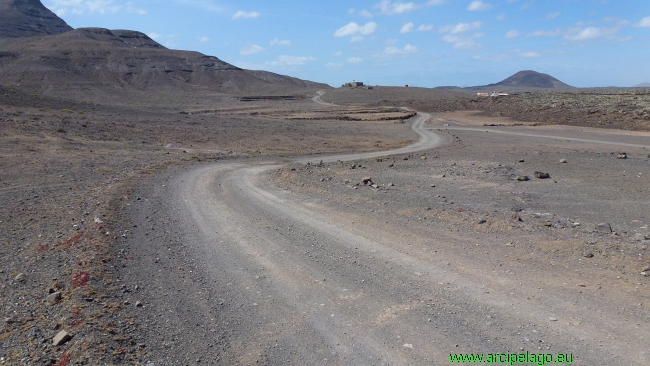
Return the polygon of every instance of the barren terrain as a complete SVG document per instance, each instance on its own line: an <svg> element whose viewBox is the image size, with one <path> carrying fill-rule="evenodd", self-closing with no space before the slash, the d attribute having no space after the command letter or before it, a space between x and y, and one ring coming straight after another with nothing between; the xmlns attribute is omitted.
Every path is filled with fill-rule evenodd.
<svg viewBox="0 0 650 366"><path fill-rule="evenodd" d="M650 314L648 286L648 214L650 133L529 123L505 118L490 118L471 112L418 114L402 108L434 99L415 90L395 103L347 98L329 90L321 99L351 106L321 105L300 94L287 98L239 98L224 94L190 94L182 98L143 99L128 105L106 105L56 100L7 88L0 98L0 208L0 251L3 321L0 356L5 364L126 364L149 365L210 364L447 364L449 353L571 353L576 365L641 365L649 362ZM444 92L431 94L441 103L465 103L460 96ZM51 340L63 330L73 338L55 347ZM549 173L548 179L535 178L535 171Z"/></svg>

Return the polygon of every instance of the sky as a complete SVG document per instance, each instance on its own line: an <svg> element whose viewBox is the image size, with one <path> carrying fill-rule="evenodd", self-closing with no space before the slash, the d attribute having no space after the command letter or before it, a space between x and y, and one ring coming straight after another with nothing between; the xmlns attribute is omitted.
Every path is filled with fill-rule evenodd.
<svg viewBox="0 0 650 366"><path fill-rule="evenodd" d="M407 1L373 0L344 1L277 0L273 1L225 0L42 0L43 4L73 27L96 27L141 31L168 48L197 51L246 69L264 70L336 86L353 80L375 85L405 85L425 87L448 86L475 86L498 82L521 70L533 70L551 75L570 85L578 87L631 86L650 80L650 0L423 0Z"/></svg>

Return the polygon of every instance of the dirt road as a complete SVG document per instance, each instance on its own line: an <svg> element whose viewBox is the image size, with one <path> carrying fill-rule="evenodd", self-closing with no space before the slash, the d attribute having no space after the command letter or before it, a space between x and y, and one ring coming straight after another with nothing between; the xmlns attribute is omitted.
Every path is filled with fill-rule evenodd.
<svg viewBox="0 0 650 366"><path fill-rule="evenodd" d="M268 171L282 167L271 161L253 164L229 163L210 165L162 178L153 185L142 189L130 212L138 224L128 245L143 264L129 271L141 280L150 320L146 325L153 344L162 345L166 351L151 359L156 365L201 362L209 364L376 365L448 365L450 353L535 353L571 355L574 365L643 365L650 361L647 345L650 334L648 295L644 278L636 285L617 286L616 278L599 278L597 283L583 284L593 268L556 265L542 253L511 251L495 235L452 234L439 225L423 226L382 217L353 214L330 203L327 195L307 197L269 182ZM398 154L403 155L440 147L452 140L449 135L435 133L424 124L431 116L422 113L412 120L412 129L421 137L417 143L395 151L297 158L293 163L310 166ZM582 291L593 286L603 291Z"/></svg>

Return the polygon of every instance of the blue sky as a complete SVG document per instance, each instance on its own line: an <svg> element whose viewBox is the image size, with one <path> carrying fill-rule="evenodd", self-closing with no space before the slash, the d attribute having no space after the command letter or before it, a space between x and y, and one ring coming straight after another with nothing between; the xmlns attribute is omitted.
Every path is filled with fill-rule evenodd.
<svg viewBox="0 0 650 366"><path fill-rule="evenodd" d="M265 70L337 86L347 81L357 80L377 85L409 85L427 87L448 85L471 86L497 82L521 70L529 69L550 74L564 82L577 87L630 86L650 80L650 1L628 0L425 0L403 1L380 0L346 1L337 0L321 1L277 0L273 1L227 0L42 0L43 4L75 28L91 26L142 31L169 48L199 51L243 68Z"/></svg>

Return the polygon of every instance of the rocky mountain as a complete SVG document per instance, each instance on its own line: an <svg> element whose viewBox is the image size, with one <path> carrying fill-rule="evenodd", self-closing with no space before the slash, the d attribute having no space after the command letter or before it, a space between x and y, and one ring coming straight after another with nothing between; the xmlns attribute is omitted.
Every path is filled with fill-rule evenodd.
<svg viewBox="0 0 650 366"><path fill-rule="evenodd" d="M488 88L506 89L510 90L515 89L545 89L560 90L573 89L573 87L568 85L549 75L530 70L523 70L525 71L520 71L498 83L483 86L482 88Z"/></svg>
<svg viewBox="0 0 650 366"><path fill-rule="evenodd" d="M635 87L642 88L650 88L650 83L646 82L642 83L632 86L634 87L637 88Z"/></svg>
<svg viewBox="0 0 650 366"><path fill-rule="evenodd" d="M56 34L71 31L73 28L47 8L43 6L40 0L0 0L0 38L6 38L25 37Z"/></svg>
<svg viewBox="0 0 650 366"><path fill-rule="evenodd" d="M70 97L83 100L96 100L100 98L125 96L131 92L168 93L184 93L194 91L209 91L242 94L285 93L301 89L330 88L327 85L263 71L244 70L214 57L191 51L169 50L143 33L129 30L110 30L102 28L81 28L73 30L62 20L41 5L40 0L0 0L4 17L4 11L13 14L33 14L12 17L21 21L12 26L4 24L0 25L10 37L0 38L0 83L15 86L44 95ZM30 29L40 29L42 33L26 31ZM56 23L65 25L57 28Z"/></svg>

